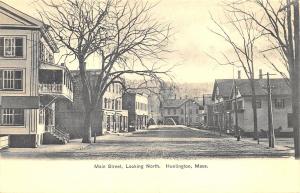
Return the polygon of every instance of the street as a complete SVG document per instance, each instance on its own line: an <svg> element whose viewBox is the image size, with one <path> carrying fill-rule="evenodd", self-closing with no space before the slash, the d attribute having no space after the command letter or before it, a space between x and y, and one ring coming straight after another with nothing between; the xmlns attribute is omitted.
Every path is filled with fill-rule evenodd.
<svg viewBox="0 0 300 193"><path fill-rule="evenodd" d="M72 140L69 144L63 145L43 145L38 148L11 148L0 151L1 158L41 158L62 159L66 158L71 159L134 159L159 158L170 159L174 158L187 159L194 159L203 157L220 158L231 158L252 157L256 158L275 157L289 157L293 155L293 147L292 139L277 139L276 147L273 149L268 148L268 144L266 139L262 139L260 144L250 139L242 139L238 141L233 137L222 134L222 136L211 131L195 129L182 126L157 126L152 127L147 130L142 130L132 133L112 134L97 137L97 142L90 144L82 144L80 140Z"/></svg>

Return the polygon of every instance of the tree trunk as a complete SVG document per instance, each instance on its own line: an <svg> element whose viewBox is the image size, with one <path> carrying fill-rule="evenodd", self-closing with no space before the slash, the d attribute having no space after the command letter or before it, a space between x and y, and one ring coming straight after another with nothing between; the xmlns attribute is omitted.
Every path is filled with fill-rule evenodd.
<svg viewBox="0 0 300 193"><path fill-rule="evenodd" d="M294 139L295 153L295 157L296 159L300 159L300 129L300 82L299 84L300 78L300 50L299 46L300 40L300 32L299 21L300 23L299 14L299 0L295 0L294 3L294 36L295 54L294 67L292 75L292 86L293 116L293 123Z"/></svg>
<svg viewBox="0 0 300 193"><path fill-rule="evenodd" d="M92 114L94 106L92 105L91 96L90 90L88 86L88 81L86 75L86 63L85 63L83 58L79 58L79 64L80 74L82 86L82 91L81 89L82 95L82 101L84 106L85 112L84 124L83 129L83 136L82 143L91 143L91 126Z"/></svg>
<svg viewBox="0 0 300 193"><path fill-rule="evenodd" d="M82 143L91 143L91 129L92 113L92 109L87 109L85 112L84 123L83 130L84 128L84 133L82 141Z"/></svg>
<svg viewBox="0 0 300 193"><path fill-rule="evenodd" d="M99 134L102 135L103 135L103 118L104 114L102 108L103 110L103 104L102 100L103 102L103 98L102 96L99 102L99 109L100 107L99 116L99 124L100 122L99 127Z"/></svg>
<svg viewBox="0 0 300 193"><path fill-rule="evenodd" d="M253 122L254 126L253 124L254 129L253 138L254 140L258 140L258 130L257 115L257 110L256 99L255 84L254 79L251 79L253 80L249 80L251 81L252 97L252 101L253 117Z"/></svg>

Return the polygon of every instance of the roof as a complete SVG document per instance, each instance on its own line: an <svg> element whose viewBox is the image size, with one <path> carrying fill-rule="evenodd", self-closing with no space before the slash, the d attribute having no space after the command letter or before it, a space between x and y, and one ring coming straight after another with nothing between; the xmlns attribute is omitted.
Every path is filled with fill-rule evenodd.
<svg viewBox="0 0 300 193"><path fill-rule="evenodd" d="M239 79L235 80L236 85L238 90L242 96L248 96L252 95L252 91L250 81L247 79ZM254 86L255 87L255 91L256 95L264 95L266 94L266 90L262 88L261 84L259 79L255 79Z"/></svg>
<svg viewBox="0 0 300 193"><path fill-rule="evenodd" d="M241 96L251 96L252 94L250 82L248 79L216 79L215 82L213 94L213 99L216 95L216 89L218 86L219 92L218 96L221 96L225 98L229 98L231 94L233 87L234 80L237 86L238 91L240 92ZM272 93L274 95L289 95L291 94L291 90L289 86L287 84L285 79L281 78L276 78L278 79L270 79L270 84L273 88ZM267 80L265 79L255 79L255 83L254 83L256 95L266 95L267 93L266 88L267 84Z"/></svg>
<svg viewBox="0 0 300 193"><path fill-rule="evenodd" d="M181 106L187 102L190 101L196 102L194 103L200 106L203 106L199 104L199 102L192 99L168 99L164 101L163 106L165 108L177 108Z"/></svg>
<svg viewBox="0 0 300 193"><path fill-rule="evenodd" d="M185 103L188 99L168 99L164 101L163 106L163 107L167 108L171 108L173 107L175 108L180 106Z"/></svg>
<svg viewBox="0 0 300 193"><path fill-rule="evenodd" d="M270 85L272 88L272 95L291 95L291 90L289 86L287 85L286 80L281 78L276 78L278 79L270 79ZM248 79L238 79L240 80L236 80L237 88L242 96L251 96L252 94L250 82ZM255 89L256 95L266 95L267 93L266 86L267 88L267 80L265 79L255 79Z"/></svg>
<svg viewBox="0 0 300 193"><path fill-rule="evenodd" d="M270 79L270 84L273 88L272 89L272 94L275 95L291 95L292 93L291 94L291 89L288 85L286 81L287 80L280 78L282 79ZM262 87L266 87L267 83L265 79L264 82L261 82Z"/></svg>
<svg viewBox="0 0 300 193"><path fill-rule="evenodd" d="M31 29L40 30L42 35L45 39L53 52L58 52L58 48L57 45L53 39L53 38L49 32L49 26L44 24L43 22L18 10L1 1L0 2L0 28L15 29Z"/></svg>
<svg viewBox="0 0 300 193"><path fill-rule="evenodd" d="M212 96L213 101L214 100L217 94L216 92L217 90L216 91L217 87L219 89L219 93L218 96L222 96L224 98L229 98L230 96L233 84L233 79L216 79L214 85Z"/></svg>

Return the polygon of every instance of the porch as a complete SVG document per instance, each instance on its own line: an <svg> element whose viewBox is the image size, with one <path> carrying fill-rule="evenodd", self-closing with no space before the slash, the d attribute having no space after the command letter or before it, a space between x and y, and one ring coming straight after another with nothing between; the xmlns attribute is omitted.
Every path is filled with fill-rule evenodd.
<svg viewBox="0 0 300 193"><path fill-rule="evenodd" d="M52 95L58 97L62 97L67 99L73 102L73 79L71 74L67 69L66 67L61 66L47 65L43 65L39 70L39 93L42 95Z"/></svg>

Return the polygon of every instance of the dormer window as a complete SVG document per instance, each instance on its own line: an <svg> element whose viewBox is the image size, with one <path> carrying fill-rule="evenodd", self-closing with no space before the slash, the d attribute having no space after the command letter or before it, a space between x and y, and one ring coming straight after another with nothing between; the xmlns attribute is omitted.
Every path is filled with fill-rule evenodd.
<svg viewBox="0 0 300 193"><path fill-rule="evenodd" d="M0 57L15 58L13 57L22 58L23 56L23 44L24 46L23 39L25 38L19 37L0 37Z"/></svg>

